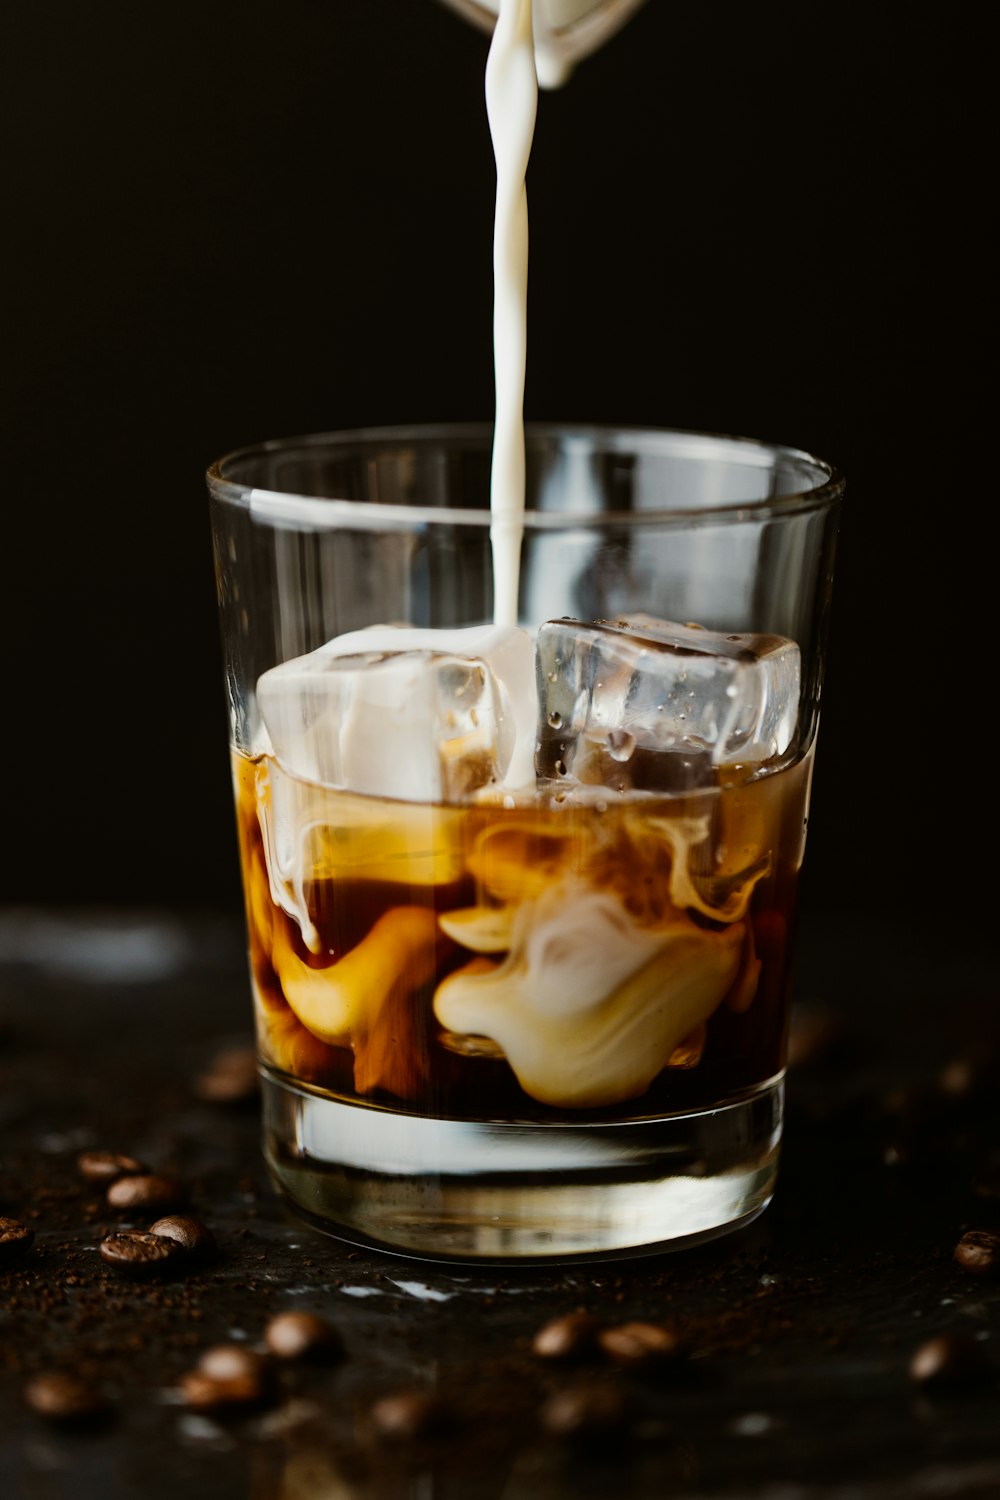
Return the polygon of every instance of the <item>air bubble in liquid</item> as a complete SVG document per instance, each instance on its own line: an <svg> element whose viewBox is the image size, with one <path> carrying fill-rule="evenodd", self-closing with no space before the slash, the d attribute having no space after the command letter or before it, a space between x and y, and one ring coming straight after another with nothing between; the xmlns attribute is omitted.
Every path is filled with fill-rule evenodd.
<svg viewBox="0 0 1000 1500"><path fill-rule="evenodd" d="M622 729L610 730L608 737L608 751L614 761L625 762L630 758L635 748L636 741L634 736L630 731Z"/></svg>

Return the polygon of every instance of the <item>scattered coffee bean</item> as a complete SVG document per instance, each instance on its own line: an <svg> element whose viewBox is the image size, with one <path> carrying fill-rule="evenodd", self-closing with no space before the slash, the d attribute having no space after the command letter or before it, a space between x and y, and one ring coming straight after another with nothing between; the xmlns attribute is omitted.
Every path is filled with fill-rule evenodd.
<svg viewBox="0 0 1000 1500"><path fill-rule="evenodd" d="M600 1320L587 1312L575 1312L552 1319L537 1330L532 1343L532 1350L538 1356L547 1360L568 1361L581 1358L596 1351L596 1343Z"/></svg>
<svg viewBox="0 0 1000 1500"><path fill-rule="evenodd" d="M62 1372L50 1372L37 1375L27 1384L24 1394L27 1403L32 1410L49 1420L66 1423L93 1420L106 1415L110 1409L109 1402L99 1387L73 1374Z"/></svg>
<svg viewBox="0 0 1000 1500"><path fill-rule="evenodd" d="M272 1354L279 1359L320 1361L339 1357L343 1352L340 1338L335 1328L327 1321L315 1314L302 1310L290 1310L273 1316L266 1326L264 1334L265 1343Z"/></svg>
<svg viewBox="0 0 1000 1500"><path fill-rule="evenodd" d="M150 1226L149 1233L175 1242L192 1257L205 1257L213 1253L216 1247L215 1239L210 1229L200 1221L192 1217L180 1215L171 1215L158 1220Z"/></svg>
<svg viewBox="0 0 1000 1500"><path fill-rule="evenodd" d="M0 1267L12 1263L31 1247L34 1239L34 1230L16 1219L0 1216Z"/></svg>
<svg viewBox="0 0 1000 1500"><path fill-rule="evenodd" d="M269 1377L270 1367L266 1356L254 1349L245 1345L232 1343L212 1346L202 1353L197 1362L197 1373L216 1381L241 1380L263 1383Z"/></svg>
<svg viewBox="0 0 1000 1500"><path fill-rule="evenodd" d="M370 1410L371 1420L378 1436L391 1441L410 1441L429 1436L444 1430L450 1423L450 1414L441 1399L432 1393L413 1390L389 1394L375 1401Z"/></svg>
<svg viewBox="0 0 1000 1500"><path fill-rule="evenodd" d="M79 1172L87 1181L98 1184L108 1184L123 1176L141 1174L146 1170L141 1162L129 1156L109 1151L85 1151L78 1156L77 1165Z"/></svg>
<svg viewBox="0 0 1000 1500"><path fill-rule="evenodd" d="M223 1414L256 1408L268 1404L274 1396L275 1390L270 1363L265 1355L248 1346L234 1343L211 1346L202 1352L196 1367L183 1375L178 1388L182 1399L189 1408L198 1412Z"/></svg>
<svg viewBox="0 0 1000 1500"><path fill-rule="evenodd" d="M141 1174L118 1177L108 1188L106 1198L108 1206L120 1213L155 1211L167 1211L178 1206L183 1196L179 1185L175 1179L161 1174Z"/></svg>
<svg viewBox="0 0 1000 1500"><path fill-rule="evenodd" d="M177 1387L184 1403L192 1411L209 1414L221 1414L255 1409L268 1403L272 1391L267 1382L254 1377L238 1376L227 1378L214 1378L198 1369L184 1373Z"/></svg>
<svg viewBox="0 0 1000 1500"><path fill-rule="evenodd" d="M181 1255L180 1247L175 1241L140 1230L123 1230L110 1235L100 1242L99 1253L105 1262L124 1274L135 1277L154 1276L166 1270L169 1264Z"/></svg>
<svg viewBox="0 0 1000 1500"><path fill-rule="evenodd" d="M912 1357L909 1368L910 1377L916 1383L929 1389L955 1389L981 1382L989 1374L989 1363L983 1346L968 1335L948 1334L933 1338L920 1346Z"/></svg>
<svg viewBox="0 0 1000 1500"><path fill-rule="evenodd" d="M224 1049L217 1054L208 1067L195 1081L196 1095L205 1102L225 1104L243 1104L256 1100L259 1094L259 1081L256 1052L251 1046Z"/></svg>
<svg viewBox="0 0 1000 1500"><path fill-rule="evenodd" d="M601 1330L598 1335L598 1344L605 1355L617 1364L637 1368L650 1367L676 1358L681 1353L681 1341L673 1330L662 1325L638 1321L634 1321Z"/></svg>
<svg viewBox="0 0 1000 1500"><path fill-rule="evenodd" d="M566 1389L556 1392L544 1405L541 1412L541 1423L544 1430L554 1436L580 1443L597 1442L620 1435L626 1429L628 1411L625 1397L622 1391L610 1385L593 1385Z"/></svg>
<svg viewBox="0 0 1000 1500"><path fill-rule="evenodd" d="M982 1276L991 1276L1000 1273L1000 1233L984 1230L969 1230L959 1241L954 1252L954 1261L964 1270Z"/></svg>
<svg viewBox="0 0 1000 1500"><path fill-rule="evenodd" d="M979 1072L973 1058L957 1057L949 1061L942 1069L938 1077L938 1086L942 1094L953 1099L962 1099L974 1092L979 1080Z"/></svg>

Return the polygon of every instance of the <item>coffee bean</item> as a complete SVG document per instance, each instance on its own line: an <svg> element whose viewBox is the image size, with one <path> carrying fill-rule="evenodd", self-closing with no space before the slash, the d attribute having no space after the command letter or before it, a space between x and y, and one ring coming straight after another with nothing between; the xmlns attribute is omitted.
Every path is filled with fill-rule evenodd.
<svg viewBox="0 0 1000 1500"><path fill-rule="evenodd" d="M196 1095L205 1102L225 1104L245 1104L257 1099L259 1094L259 1079L255 1048L248 1046L224 1049L217 1054L208 1067L195 1081Z"/></svg>
<svg viewBox="0 0 1000 1500"><path fill-rule="evenodd" d="M568 1361L580 1358L596 1350L596 1340L601 1321L587 1312L575 1312L552 1319L538 1329L532 1342L532 1350L538 1356L544 1359L556 1361Z"/></svg>
<svg viewBox="0 0 1000 1500"><path fill-rule="evenodd" d="M245 1345L232 1343L211 1346L202 1353L197 1362L197 1372L207 1378L219 1381L236 1380L263 1382L269 1377L270 1369L266 1356L254 1349Z"/></svg>
<svg viewBox="0 0 1000 1500"><path fill-rule="evenodd" d="M441 1399L432 1393L414 1390L389 1394L375 1401L370 1410L370 1417L377 1434L384 1439L392 1441L410 1441L429 1436L444 1430L450 1423L450 1414Z"/></svg>
<svg viewBox="0 0 1000 1500"><path fill-rule="evenodd" d="M662 1325L638 1321L634 1321L600 1330L598 1344L605 1355L617 1364L637 1368L646 1368L676 1358L681 1351L681 1341L674 1331Z"/></svg>
<svg viewBox="0 0 1000 1500"><path fill-rule="evenodd" d="M343 1352L340 1337L332 1325L317 1315L303 1310L290 1310L273 1316L266 1326L264 1334L265 1343L272 1354L280 1359L320 1361L339 1357Z"/></svg>
<svg viewBox="0 0 1000 1500"><path fill-rule="evenodd" d="M984 1230L970 1230L962 1236L954 1250L954 1261L964 1270L982 1276L992 1276L1000 1273L1000 1233Z"/></svg>
<svg viewBox="0 0 1000 1500"><path fill-rule="evenodd" d="M109 1186L106 1196L108 1206L120 1213L145 1212L149 1211L166 1212L178 1206L183 1196L179 1185L175 1179L162 1174L140 1174L119 1177Z"/></svg>
<svg viewBox="0 0 1000 1500"><path fill-rule="evenodd" d="M938 1076L938 1086L942 1094L953 1099L964 1099L974 1091L979 1080L979 1071L974 1060L970 1058L958 1057L949 1061L942 1069Z"/></svg>
<svg viewBox="0 0 1000 1500"><path fill-rule="evenodd" d="M983 1346L968 1335L945 1334L928 1340L915 1351L910 1362L909 1373L913 1382L930 1389L955 1389L982 1382L989 1373L989 1362Z"/></svg>
<svg viewBox="0 0 1000 1500"><path fill-rule="evenodd" d="M150 1226L149 1233L174 1241L191 1257L203 1258L213 1253L216 1247L215 1239L210 1229L200 1221L192 1217L180 1215L171 1215L158 1220Z"/></svg>
<svg viewBox="0 0 1000 1500"><path fill-rule="evenodd" d="M270 1363L265 1355L250 1347L236 1343L211 1346L202 1352L195 1369L188 1371L182 1378L179 1385L180 1395L187 1406L195 1411L223 1413L251 1409L268 1403L274 1396L275 1390Z"/></svg>
<svg viewBox="0 0 1000 1500"><path fill-rule="evenodd" d="M185 1405L193 1411L209 1414L222 1414L254 1409L267 1404L272 1394L268 1384L257 1378L245 1376L235 1376L227 1378L214 1378L199 1370L185 1372L179 1381L178 1390Z"/></svg>
<svg viewBox="0 0 1000 1500"><path fill-rule="evenodd" d="M135 1277L152 1276L165 1271L170 1264L181 1256L181 1248L174 1240L137 1230L125 1230L108 1235L100 1244L99 1251L105 1262L124 1274Z"/></svg>
<svg viewBox="0 0 1000 1500"><path fill-rule="evenodd" d="M89 1182L100 1184L108 1184L125 1175L142 1174L146 1169L141 1162L129 1156L108 1151L87 1151L80 1154L77 1159L77 1167L81 1175Z"/></svg>
<svg viewBox="0 0 1000 1500"><path fill-rule="evenodd" d="M938 1076L938 1086L942 1094L960 1102L981 1100L985 1103L993 1095L1000 1078L1000 1052L993 1043L979 1043L974 1054L957 1056L947 1062Z"/></svg>
<svg viewBox="0 0 1000 1500"><path fill-rule="evenodd" d="M564 1389L555 1393L543 1406L541 1413L541 1423L544 1430L554 1436L582 1443L599 1442L622 1434L627 1426L627 1403L623 1392L611 1385L593 1385Z"/></svg>
<svg viewBox="0 0 1000 1500"><path fill-rule="evenodd" d="M12 1263L31 1247L34 1239L34 1230L16 1219L0 1216L0 1267Z"/></svg>
<svg viewBox="0 0 1000 1500"><path fill-rule="evenodd" d="M110 1408L107 1398L97 1386L71 1373L59 1372L47 1372L35 1376L27 1385L24 1393L26 1402L33 1411L49 1420L68 1423L94 1420L107 1414Z"/></svg>

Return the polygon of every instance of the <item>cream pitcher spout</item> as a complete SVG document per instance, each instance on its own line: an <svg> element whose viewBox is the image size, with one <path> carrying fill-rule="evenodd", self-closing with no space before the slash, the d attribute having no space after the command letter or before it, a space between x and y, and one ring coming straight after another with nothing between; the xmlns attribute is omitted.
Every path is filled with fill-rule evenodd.
<svg viewBox="0 0 1000 1500"><path fill-rule="evenodd" d="M553 89L565 83L575 67L583 58L595 51L623 25L643 4L645 0L533 0L533 24L536 69L539 86ZM500 0L443 0L447 5L485 31L493 31L497 18Z"/></svg>

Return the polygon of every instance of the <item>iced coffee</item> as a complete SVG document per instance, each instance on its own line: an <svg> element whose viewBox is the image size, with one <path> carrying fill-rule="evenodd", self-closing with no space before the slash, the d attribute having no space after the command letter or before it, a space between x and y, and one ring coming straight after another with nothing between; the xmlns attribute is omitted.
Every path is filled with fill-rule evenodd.
<svg viewBox="0 0 1000 1500"><path fill-rule="evenodd" d="M799 741L800 658L796 643L776 635L719 632L693 624L635 616L607 621L549 620L535 632L493 625L444 632L389 625L338 637L317 651L267 670L257 682L258 733L252 753L233 755L260 1057L275 1076L341 1101L452 1121L645 1120L744 1098L779 1075L783 1064L789 942L805 833L812 751Z"/></svg>

